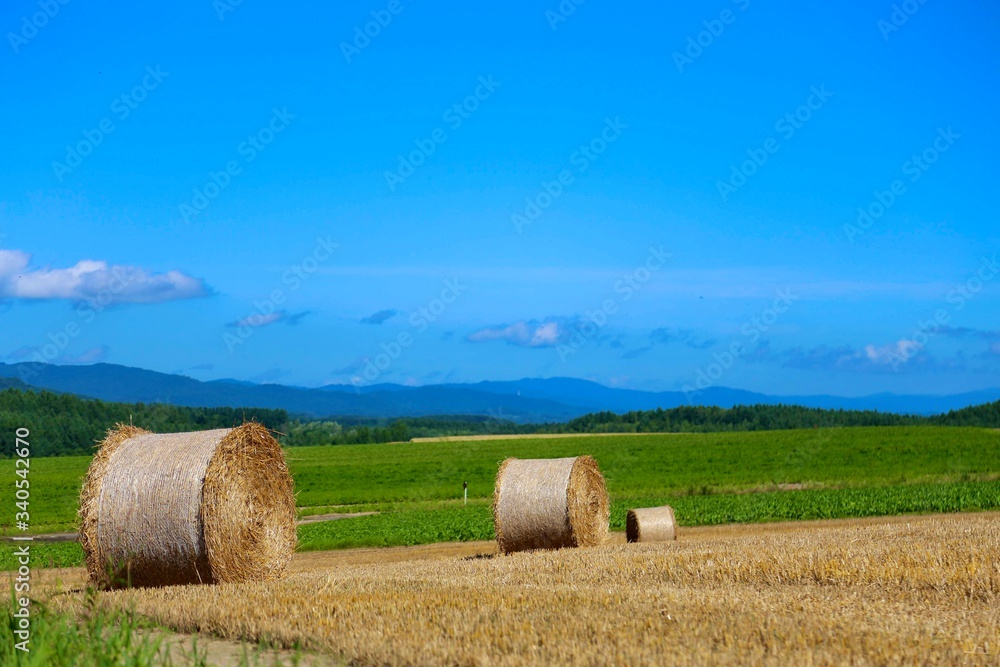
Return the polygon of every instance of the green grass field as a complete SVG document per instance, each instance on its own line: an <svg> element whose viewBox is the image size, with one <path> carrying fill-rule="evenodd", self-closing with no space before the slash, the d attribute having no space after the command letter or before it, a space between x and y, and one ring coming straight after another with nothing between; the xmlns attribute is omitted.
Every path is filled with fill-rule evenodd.
<svg viewBox="0 0 1000 667"><path fill-rule="evenodd" d="M489 503L498 463L510 455L522 458L594 455L604 472L612 500L612 528L622 528L627 507L672 504L682 525L692 525L996 509L1000 502L1000 432L987 429L919 426L731 433L659 435L409 443L293 448L286 452L296 483L298 504L303 515L337 511L379 510L381 515L301 526L300 549L314 549L407 544L493 538ZM35 458L30 471L32 532L73 530L80 482L90 459L86 457ZM36 563L67 564L80 561L78 545L35 545ZM13 461L0 461L0 486L11 501L0 527L9 534L14 513ZM469 481L469 507L461 506L462 481ZM776 491L778 484L802 484L804 490ZM9 548L0 549L0 566L9 567Z"/></svg>

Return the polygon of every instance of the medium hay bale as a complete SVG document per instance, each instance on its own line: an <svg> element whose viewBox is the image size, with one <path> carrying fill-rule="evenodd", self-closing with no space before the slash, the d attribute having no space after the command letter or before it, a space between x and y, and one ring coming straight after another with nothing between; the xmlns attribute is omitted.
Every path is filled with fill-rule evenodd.
<svg viewBox="0 0 1000 667"><path fill-rule="evenodd" d="M496 478L493 508L495 531L500 551L506 553L527 550L600 545L608 536L609 502L604 479L595 460L590 455L571 458L547 459L523 459L509 458L501 464Z"/></svg>
<svg viewBox="0 0 1000 667"><path fill-rule="evenodd" d="M626 532L627 542L659 542L676 540L677 534L675 516L672 507L668 506L663 507L632 509L628 510L626 520Z"/></svg>
<svg viewBox="0 0 1000 667"><path fill-rule="evenodd" d="M81 541L91 582L101 588L272 580L282 576L296 545L294 485L279 445L264 426L248 422L237 428L185 433L157 434L123 424L109 431L94 458L83 484L79 514Z"/></svg>

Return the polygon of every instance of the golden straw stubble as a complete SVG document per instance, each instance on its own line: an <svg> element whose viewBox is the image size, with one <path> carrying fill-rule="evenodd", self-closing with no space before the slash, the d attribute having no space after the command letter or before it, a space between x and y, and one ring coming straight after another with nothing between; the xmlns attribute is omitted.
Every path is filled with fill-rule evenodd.
<svg viewBox="0 0 1000 667"><path fill-rule="evenodd" d="M601 545L608 537L609 502L603 477L595 460L590 455L557 459L507 459L501 465L496 478L493 508L495 531L500 552L507 553L528 550Z"/></svg>
<svg viewBox="0 0 1000 667"><path fill-rule="evenodd" d="M100 588L272 580L282 575L295 549L295 515L293 482L279 445L261 424L247 423L237 428L185 433L155 434L122 424L110 431L90 467L82 490L80 512L81 540L91 581Z"/></svg>

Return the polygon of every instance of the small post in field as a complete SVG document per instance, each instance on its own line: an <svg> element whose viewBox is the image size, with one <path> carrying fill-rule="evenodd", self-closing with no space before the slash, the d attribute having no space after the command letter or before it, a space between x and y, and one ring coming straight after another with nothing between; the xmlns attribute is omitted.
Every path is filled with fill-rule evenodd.
<svg viewBox="0 0 1000 667"><path fill-rule="evenodd" d="M468 491L468 483L466 480L464 483L463 481L464 499L464 505L468 506L467 505Z"/></svg>

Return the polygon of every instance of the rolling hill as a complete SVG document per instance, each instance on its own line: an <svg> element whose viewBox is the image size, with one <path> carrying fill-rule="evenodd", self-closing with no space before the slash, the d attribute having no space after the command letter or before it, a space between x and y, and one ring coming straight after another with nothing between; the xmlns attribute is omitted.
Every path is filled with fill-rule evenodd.
<svg viewBox="0 0 1000 667"><path fill-rule="evenodd" d="M434 385L415 387L393 384L381 384L357 388L350 385L328 385L319 389L229 380L204 382L188 377L111 364L75 365L0 364L0 387L41 388L104 400L127 403L163 403L192 407L224 407L238 405L277 409L308 417L345 416L372 417L406 417L436 415L489 415L522 423L565 421L595 411L623 412L689 405L688 396L681 392L648 392L607 387L594 382L570 378L526 379L516 381ZM774 396L713 386L693 398L700 405L724 407L758 404L779 404L832 409L873 410L906 414L937 414L1000 400L1000 389L947 396L882 394L857 398L829 396Z"/></svg>

